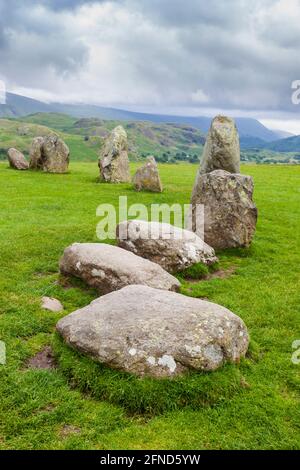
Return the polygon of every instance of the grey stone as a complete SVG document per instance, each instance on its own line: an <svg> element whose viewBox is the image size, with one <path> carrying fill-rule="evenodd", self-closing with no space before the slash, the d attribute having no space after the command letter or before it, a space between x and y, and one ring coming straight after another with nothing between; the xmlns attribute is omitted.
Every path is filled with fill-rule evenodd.
<svg viewBox="0 0 300 470"><path fill-rule="evenodd" d="M208 265L215 263L218 259L215 255L214 249L209 246L194 233L190 231L175 227L167 223L149 222L138 220L131 220L120 223L117 228L118 246L161 265L167 271L173 273L180 272L196 263L201 263Z"/></svg>
<svg viewBox="0 0 300 470"><path fill-rule="evenodd" d="M54 298L47 297L43 297L42 300L42 308L50 311L56 313L61 312L63 309L63 307L60 301Z"/></svg>
<svg viewBox="0 0 300 470"><path fill-rule="evenodd" d="M133 184L136 191L140 191L163 192L163 187L160 178L158 169L157 164L153 156L148 156L146 162L142 167L138 169L133 178Z"/></svg>
<svg viewBox="0 0 300 470"><path fill-rule="evenodd" d="M104 143L98 165L100 169L100 178L102 182L119 183L130 182L130 177L128 153L128 149L127 136L126 132L122 126L117 126L111 133Z"/></svg>
<svg viewBox="0 0 300 470"><path fill-rule="evenodd" d="M29 166L30 164L30 169L33 169L38 170L38 169L42 170L43 167L42 162L42 148L44 140L44 138L42 137L37 137L33 139L30 150L30 161Z"/></svg>
<svg viewBox="0 0 300 470"><path fill-rule="evenodd" d="M23 154L19 151L14 148L10 148L7 154L10 167L15 169L18 170L27 170L29 167L29 165Z"/></svg>
<svg viewBox="0 0 300 470"><path fill-rule="evenodd" d="M62 274L75 276L80 278L90 286L96 289L103 294L114 291L131 284L140 284L161 289L172 290L178 290L180 286L179 281L161 268L160 266L123 249L108 244L100 243L87 243L83 244L75 243L66 249L60 263L60 270Z"/></svg>
<svg viewBox="0 0 300 470"><path fill-rule="evenodd" d="M257 215L257 209L253 201L253 192L254 186L252 177L239 174L232 174L228 172L220 170L219 170L199 176L194 187L191 200L193 219L193 229L197 230L195 223L195 215L197 204L204 205L204 241L216 249L220 249L242 247L247 247L250 245L256 229Z"/></svg>
<svg viewBox="0 0 300 470"><path fill-rule="evenodd" d="M173 377L183 374L191 370L214 371L227 362L237 363L247 352L249 338L246 326L240 318L224 307L205 301L140 285L132 285L97 299L87 306L70 314L59 321L56 328L63 337L67 344L111 368L135 374L139 376L151 376L156 378Z"/></svg>
<svg viewBox="0 0 300 470"><path fill-rule="evenodd" d="M51 173L66 173L68 170L70 152L68 147L62 139L55 134L52 134L47 136L34 138L32 144L30 151L30 168L40 170Z"/></svg>
<svg viewBox="0 0 300 470"><path fill-rule="evenodd" d="M240 148L238 132L234 120L225 116L218 116L213 119L206 141L204 148L200 170L200 174L203 174L211 172L215 170L225 170L231 173L240 173Z"/></svg>

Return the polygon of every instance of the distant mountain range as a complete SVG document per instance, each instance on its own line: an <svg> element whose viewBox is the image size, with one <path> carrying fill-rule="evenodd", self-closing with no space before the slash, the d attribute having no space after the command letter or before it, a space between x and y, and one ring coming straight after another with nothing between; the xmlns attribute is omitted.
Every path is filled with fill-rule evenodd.
<svg viewBox="0 0 300 470"><path fill-rule="evenodd" d="M147 121L157 123L167 123L184 124L200 130L205 133L210 129L211 117L194 117L141 113L117 109L91 105L80 104L46 103L16 94L7 93L7 101L5 105L0 105L0 117L11 117L16 118L36 113L61 113L80 118L96 118L112 120L137 121ZM279 151L300 151L300 137L294 136L282 139L284 135L283 131L270 130L257 120L252 118L236 118L236 122L240 135L241 147L244 149L255 148L284 149Z"/></svg>

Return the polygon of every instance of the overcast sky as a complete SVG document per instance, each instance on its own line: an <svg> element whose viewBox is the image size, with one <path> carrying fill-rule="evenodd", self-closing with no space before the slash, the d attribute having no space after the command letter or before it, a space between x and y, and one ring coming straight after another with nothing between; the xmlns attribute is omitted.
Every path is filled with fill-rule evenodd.
<svg viewBox="0 0 300 470"><path fill-rule="evenodd" d="M256 117L270 126L285 129L300 134L300 107L291 103L291 82L300 78L300 0L104 0L92 1L70 0L0 0L0 78L5 80L10 91L48 101L84 102L140 110L193 115L211 115L221 111L230 115Z"/></svg>

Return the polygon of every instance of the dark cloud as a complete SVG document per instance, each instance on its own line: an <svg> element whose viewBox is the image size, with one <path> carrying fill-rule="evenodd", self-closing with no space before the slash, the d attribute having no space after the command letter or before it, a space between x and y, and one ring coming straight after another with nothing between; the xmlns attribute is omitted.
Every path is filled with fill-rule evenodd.
<svg viewBox="0 0 300 470"><path fill-rule="evenodd" d="M0 70L15 87L32 89L38 88L63 99L75 99L117 105L135 104L142 105L201 107L262 111L298 111L291 103L291 81L300 78L299 62L300 32L300 4L298 0L225 0L187 0L117 0L111 1L51 0L6 1L0 0Z"/></svg>

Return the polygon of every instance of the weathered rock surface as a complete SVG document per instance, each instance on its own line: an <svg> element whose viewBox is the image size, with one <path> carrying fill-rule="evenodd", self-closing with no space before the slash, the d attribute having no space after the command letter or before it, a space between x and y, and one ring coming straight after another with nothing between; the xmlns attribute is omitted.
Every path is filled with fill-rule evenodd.
<svg viewBox="0 0 300 470"><path fill-rule="evenodd" d="M151 157L147 157L146 163L140 168L137 171L133 178L133 183L135 190L140 191L144 190L154 192L163 192L163 187L160 178L157 164L154 157L150 156Z"/></svg>
<svg viewBox="0 0 300 470"><path fill-rule="evenodd" d="M60 270L62 274L75 276L80 278L90 286L97 289L103 294L117 290L131 284L139 284L166 290L178 290L180 286L179 281L164 270L158 265L120 248L108 244L100 243L89 243L83 244L75 243L66 249L60 263Z"/></svg>
<svg viewBox="0 0 300 470"><path fill-rule="evenodd" d="M41 169L42 171L42 146L44 141L44 137L37 137L33 139L30 150L30 161L29 166L30 164L30 169Z"/></svg>
<svg viewBox="0 0 300 470"><path fill-rule="evenodd" d="M92 357L101 363L113 368L142 376L148 375L156 378L171 377L183 374L190 369L212 371L222 366L226 361L237 362L246 354L249 341L246 326L240 318L225 308L209 302L173 293L138 285L133 285L99 298L86 307L76 311L60 320L57 325L57 330L70 346Z"/></svg>
<svg viewBox="0 0 300 470"><path fill-rule="evenodd" d="M23 154L21 152L14 148L10 148L7 154L10 167L19 170L27 170L29 167L29 165Z"/></svg>
<svg viewBox="0 0 300 470"><path fill-rule="evenodd" d="M50 311L56 313L60 312L64 309L63 306L60 301L54 298L46 297L46 296L42 298L42 308Z"/></svg>
<svg viewBox="0 0 300 470"><path fill-rule="evenodd" d="M51 173L63 173L67 172L69 163L69 156L70 152L68 147L63 140L54 134L52 134L45 137L38 137L33 140L30 152L30 169L36 169Z"/></svg>
<svg viewBox="0 0 300 470"><path fill-rule="evenodd" d="M130 181L130 177L128 153L128 149L127 136L126 132L122 126L117 126L105 141L98 164L100 169L100 178L103 182L120 183Z"/></svg>
<svg viewBox="0 0 300 470"><path fill-rule="evenodd" d="M231 173L240 173L240 145L238 132L234 120L225 116L216 116L213 120L208 134L203 152L202 161L200 169L200 174L203 174L211 172L215 170L225 170Z"/></svg>
<svg viewBox="0 0 300 470"><path fill-rule="evenodd" d="M257 209L252 199L254 186L252 177L239 174L232 174L228 172L220 170L219 170L199 176L193 190L191 202L193 215L193 229L196 230L195 219L196 204L200 204L204 205L204 235L205 242L216 249L221 249L239 247L249 247L255 232L257 219Z"/></svg>
<svg viewBox="0 0 300 470"><path fill-rule="evenodd" d="M167 271L173 273L180 272L196 263L202 263L208 265L215 263L217 259L213 248L204 243L196 234L190 231L175 227L167 223L149 222L138 220L131 220L120 223L117 228L118 245L123 248L152 261L163 267Z"/></svg>

